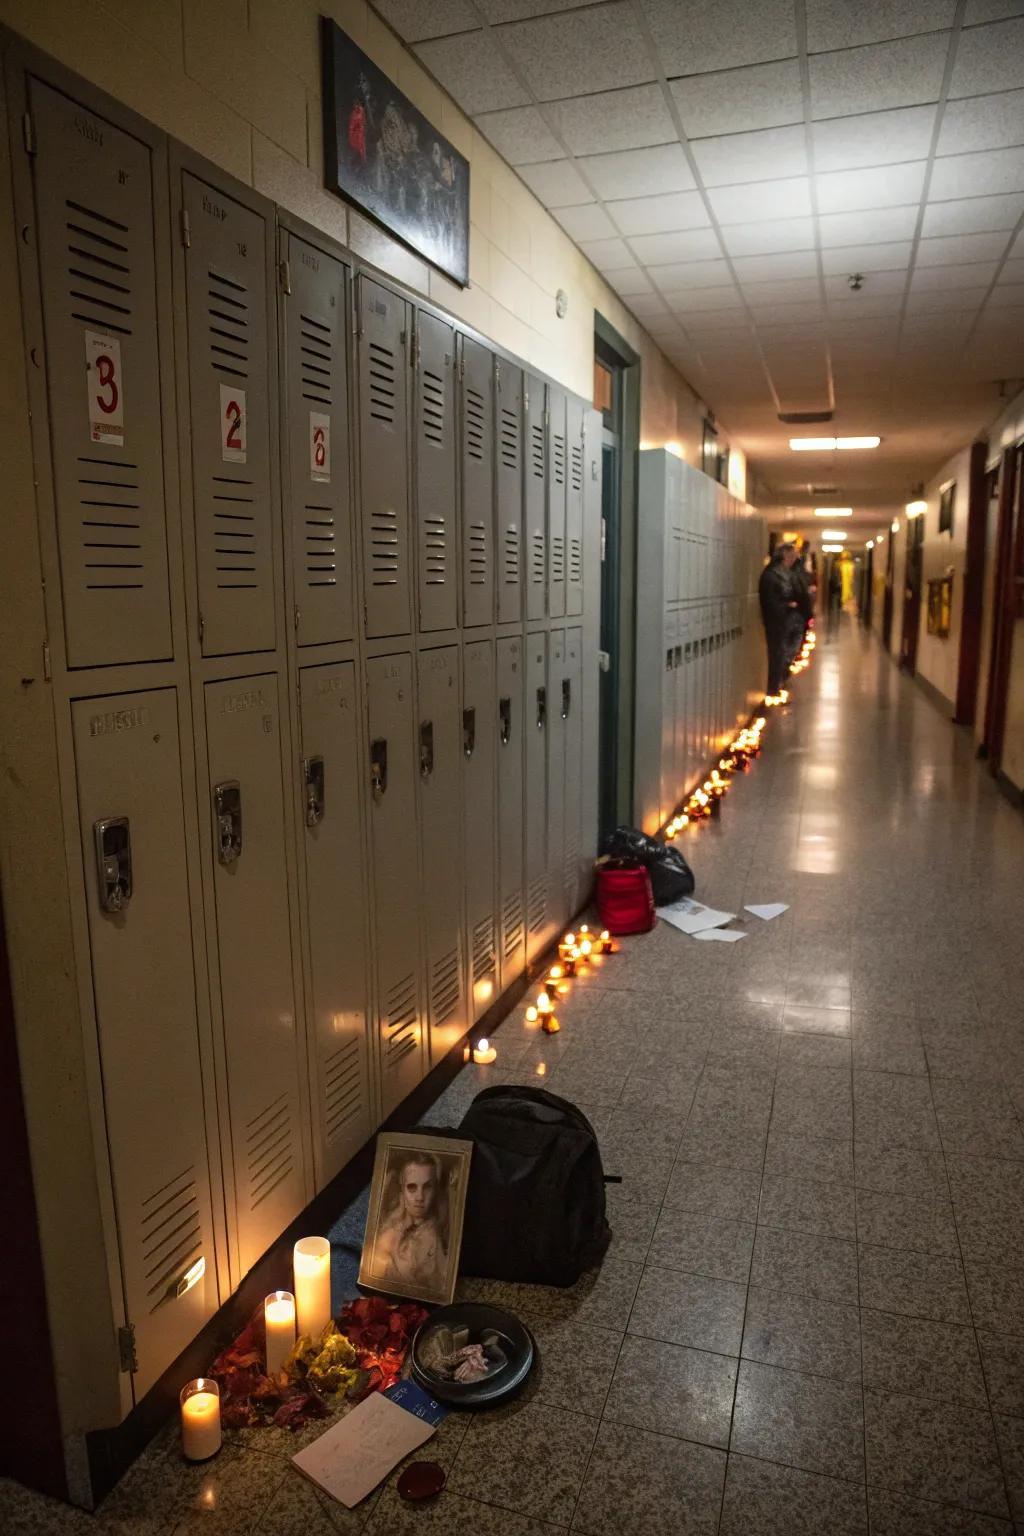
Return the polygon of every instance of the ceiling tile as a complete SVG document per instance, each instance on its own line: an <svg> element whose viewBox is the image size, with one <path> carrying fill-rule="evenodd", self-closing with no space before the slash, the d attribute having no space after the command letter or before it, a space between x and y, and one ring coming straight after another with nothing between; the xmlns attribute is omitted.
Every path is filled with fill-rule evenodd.
<svg viewBox="0 0 1024 1536"><path fill-rule="evenodd" d="M468 114L529 104L529 94L517 79L496 48L489 34L481 30L418 44L413 51L444 88Z"/></svg>
<svg viewBox="0 0 1024 1536"><path fill-rule="evenodd" d="M734 259L733 264L738 279L746 293L751 282L806 277L816 277L818 269L816 250L740 257Z"/></svg>
<svg viewBox="0 0 1024 1536"><path fill-rule="evenodd" d="M579 241L580 248L598 270L614 269L633 264L633 259L624 241L619 238L601 240Z"/></svg>
<svg viewBox="0 0 1024 1536"><path fill-rule="evenodd" d="M922 193L927 162L920 161L912 163L828 173L814 178L818 210L822 214L835 212L882 208L919 202Z"/></svg>
<svg viewBox="0 0 1024 1536"><path fill-rule="evenodd" d="M496 43L505 50L538 99L543 102L652 81L656 73L644 39L636 24L632 7L623 0L611 4L519 22L502 27L489 39L492 51Z"/></svg>
<svg viewBox="0 0 1024 1536"><path fill-rule="evenodd" d="M808 171L805 135L802 125L699 140L691 146L699 171L706 186L710 187L803 175Z"/></svg>
<svg viewBox="0 0 1024 1536"><path fill-rule="evenodd" d="M552 210L553 215L573 240L579 242L600 240L616 236L616 231L603 206L595 202L583 205Z"/></svg>
<svg viewBox="0 0 1024 1536"><path fill-rule="evenodd" d="M998 284L1024 282L1024 257L1011 259L1005 262L999 273L997 280Z"/></svg>
<svg viewBox="0 0 1024 1536"><path fill-rule="evenodd" d="M1004 147L1024 142L1024 89L1004 93L967 99L948 103L944 112L939 136L937 152L942 155Z"/></svg>
<svg viewBox="0 0 1024 1536"><path fill-rule="evenodd" d="M956 7L955 0L889 0L860 0L853 6L846 0L807 0L807 47L811 53L844 48L943 29L952 25Z"/></svg>
<svg viewBox="0 0 1024 1536"><path fill-rule="evenodd" d="M476 126L508 163L514 166L558 159L565 151L548 128L539 110L534 105L478 115L475 119Z"/></svg>
<svg viewBox="0 0 1024 1536"><path fill-rule="evenodd" d="M1024 283L1012 283L1005 286L999 285L992 289L986 308L992 309L1010 306L1017 306L1024 307Z"/></svg>
<svg viewBox="0 0 1024 1536"><path fill-rule="evenodd" d="M406 42L413 42L477 28L479 24L479 18L470 0L374 0L374 8Z"/></svg>
<svg viewBox="0 0 1024 1536"><path fill-rule="evenodd" d="M745 184L711 189L707 195L716 217L724 225L756 222L775 218L806 217L811 214L810 183L805 176L769 182Z"/></svg>
<svg viewBox="0 0 1024 1536"><path fill-rule="evenodd" d="M1024 16L966 30L961 34L949 90L950 99L1008 90L1024 86Z"/></svg>
<svg viewBox="0 0 1024 1536"><path fill-rule="evenodd" d="M823 250L822 255L823 268L826 275L859 273L868 274L867 286L877 291L878 285L878 275L895 270L904 271L909 265L912 252L912 242L908 241L880 242L876 244L838 247Z"/></svg>
<svg viewBox="0 0 1024 1536"><path fill-rule="evenodd" d="M659 85L644 85L547 104L545 113L554 131L560 135L574 155L592 155L653 145L662 145L678 137Z"/></svg>
<svg viewBox="0 0 1024 1536"><path fill-rule="evenodd" d="M1013 228L1024 213L1024 193L977 197L927 204L925 211L922 233L925 237L971 233L989 230L1008 230Z"/></svg>
<svg viewBox="0 0 1024 1536"><path fill-rule="evenodd" d="M684 131L690 139L803 122L802 92L798 61L793 59L767 64L670 80L669 85L678 107Z"/></svg>
<svg viewBox="0 0 1024 1536"><path fill-rule="evenodd" d="M841 321L850 318L858 324L863 320L895 315L900 312L902 305L902 289L896 293L878 293L874 295L865 295L864 291L853 293L844 286L841 292L830 287L836 280L827 278L826 283L828 310L829 316Z"/></svg>
<svg viewBox="0 0 1024 1536"><path fill-rule="evenodd" d="M733 285L707 286L694 289L684 294L680 293L677 284L669 282L665 286L671 291L675 292L674 308L683 314L697 313L709 310L718 310L743 308L743 300L737 288ZM661 269L676 272L679 268Z"/></svg>
<svg viewBox="0 0 1024 1536"><path fill-rule="evenodd" d="M728 253L734 256L759 255L783 251L791 251L813 248L815 241L813 221L810 217L793 219L760 221L755 223L725 226L722 231L722 241Z"/></svg>
<svg viewBox="0 0 1024 1536"><path fill-rule="evenodd" d="M767 306L776 302L783 303L801 303L816 304L820 299L820 291L816 279L792 279L784 280L753 282L745 282L743 290L749 304L753 307Z"/></svg>
<svg viewBox="0 0 1024 1536"><path fill-rule="evenodd" d="M607 203L607 210L621 233L631 236L699 228L710 225L710 218L703 197L696 191L611 201Z"/></svg>
<svg viewBox="0 0 1024 1536"><path fill-rule="evenodd" d="M887 208L849 213L828 213L819 218L820 242L825 247L900 241L913 238L918 215L918 206Z"/></svg>
<svg viewBox="0 0 1024 1536"><path fill-rule="evenodd" d="M812 124L815 169L821 173L872 166L879 166L926 157L929 152L936 110L933 104L819 121Z"/></svg>
<svg viewBox="0 0 1024 1536"><path fill-rule="evenodd" d="M820 303L813 300L795 302L781 302L775 301L769 304L758 303L750 306L750 310L759 329L766 324L786 325L791 326L796 323L819 322L825 320L825 312Z"/></svg>
<svg viewBox="0 0 1024 1536"><path fill-rule="evenodd" d="M719 70L796 56L797 42L793 0L760 0L753 6L746 0L641 0L666 75L672 77Z"/></svg>
<svg viewBox="0 0 1024 1536"><path fill-rule="evenodd" d="M647 319L660 316L669 317L669 311L663 298L659 295L652 292L651 294L630 296L629 307L639 318Z"/></svg>
<svg viewBox="0 0 1024 1536"><path fill-rule="evenodd" d="M683 311L686 330L696 336L709 332L714 332L736 326L738 316L742 316L742 312L733 308L698 311Z"/></svg>
<svg viewBox="0 0 1024 1536"><path fill-rule="evenodd" d="M823 263L826 271L825 288L830 297L834 294L854 302L862 296L867 302L884 295L901 295L906 285L910 253L909 244L902 264L893 263L890 268L867 273L862 288L856 292L850 289L847 280L850 273L864 270L861 260L851 260L848 265L840 269L836 259L846 254L838 251L823 253ZM835 264L829 267L830 256ZM876 247L872 249L887 249L884 247ZM852 253L856 256L863 253Z"/></svg>
<svg viewBox="0 0 1024 1536"><path fill-rule="evenodd" d="M495 24L523 19L592 4L594 0L477 0L477 5L490 22ZM433 0L423 0L423 3L430 4Z"/></svg>
<svg viewBox="0 0 1024 1536"><path fill-rule="evenodd" d="M980 286L971 288L946 290L912 290L907 298L907 315L940 312L950 309L978 309L988 293L988 286Z"/></svg>
<svg viewBox="0 0 1024 1536"><path fill-rule="evenodd" d="M1008 246L1009 234L1004 231L955 235L921 240L916 259L916 267L943 266L967 262L997 260L1001 258Z"/></svg>
<svg viewBox="0 0 1024 1536"><path fill-rule="evenodd" d="M990 283L997 269L997 263L993 261L954 266L916 268L911 279L911 290L934 289L972 288Z"/></svg>
<svg viewBox="0 0 1024 1536"><path fill-rule="evenodd" d="M519 168L524 182L547 207L552 208L583 203L593 199L593 194L571 161L561 159Z"/></svg>
<svg viewBox="0 0 1024 1536"><path fill-rule="evenodd" d="M994 195L1024 190L1024 146L939 158L934 163L929 193L930 200L939 200L973 196Z"/></svg>
<svg viewBox="0 0 1024 1536"><path fill-rule="evenodd" d="M630 244L637 259L643 264L665 265L671 263L698 261L717 258L721 255L721 249L716 232L710 228L631 237Z"/></svg>
<svg viewBox="0 0 1024 1536"><path fill-rule="evenodd" d="M939 95L948 45L948 34L933 33L917 37L837 52L813 55L809 60L812 118L829 118L935 101Z"/></svg>
<svg viewBox="0 0 1024 1536"><path fill-rule="evenodd" d="M583 156L580 162L581 169L595 188L599 196L607 200L623 199L685 191L695 188L696 182L682 146L678 141L639 149L625 150L609 154Z"/></svg>
<svg viewBox="0 0 1024 1536"><path fill-rule="evenodd" d="M726 287L732 283L732 277L725 259L680 263L671 263L649 267L649 275L657 287L671 300L673 295L681 292L686 293L693 289Z"/></svg>
<svg viewBox="0 0 1024 1536"><path fill-rule="evenodd" d="M636 264L624 267L605 270L603 276L612 288L622 297L631 297L653 292L653 286L647 274Z"/></svg>

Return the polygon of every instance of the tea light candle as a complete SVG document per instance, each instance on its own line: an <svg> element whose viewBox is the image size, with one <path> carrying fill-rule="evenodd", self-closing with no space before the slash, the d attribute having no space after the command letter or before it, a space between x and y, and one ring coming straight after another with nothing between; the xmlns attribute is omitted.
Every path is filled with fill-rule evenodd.
<svg viewBox="0 0 1024 1536"><path fill-rule="evenodd" d="M296 1242L293 1252L293 1271L298 1333L318 1340L331 1316L330 1242L324 1237L307 1237Z"/></svg>
<svg viewBox="0 0 1024 1536"><path fill-rule="evenodd" d="M525 1014L526 1021L530 1023L536 1023L539 1017L538 1007L531 1005L527 1007Z"/></svg>
<svg viewBox="0 0 1024 1536"><path fill-rule="evenodd" d="M585 936L581 938L579 946L581 957L586 960L590 957L593 947L592 942L589 936Z"/></svg>
<svg viewBox="0 0 1024 1536"><path fill-rule="evenodd" d="M204 1461L216 1454L221 1448L222 1441L219 1386L214 1379L198 1378L186 1384L179 1394L183 1456L189 1461Z"/></svg>
<svg viewBox="0 0 1024 1536"><path fill-rule="evenodd" d="M564 961L571 953L576 941L575 934L569 931L559 943L558 948L559 958Z"/></svg>
<svg viewBox="0 0 1024 1536"><path fill-rule="evenodd" d="M274 1376L279 1372L292 1349L296 1341L295 1325L296 1321L295 1299L292 1293L280 1290L266 1296L264 1307L266 1338L266 1367L268 1376Z"/></svg>
<svg viewBox="0 0 1024 1536"><path fill-rule="evenodd" d="M482 1038L473 1049L473 1062L478 1065L486 1065L495 1061L497 1053L496 1048L491 1046L487 1038Z"/></svg>

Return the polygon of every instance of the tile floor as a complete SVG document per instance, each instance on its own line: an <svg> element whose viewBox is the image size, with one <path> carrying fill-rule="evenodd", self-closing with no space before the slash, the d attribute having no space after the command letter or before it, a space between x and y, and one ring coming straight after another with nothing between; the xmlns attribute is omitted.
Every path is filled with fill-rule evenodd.
<svg viewBox="0 0 1024 1536"><path fill-rule="evenodd" d="M370 1536L538 1536L557 1527L595 1536L769 1536L910 1536L996 1536L1024 1526L1024 820L996 793L965 740L848 620L839 645L822 645L788 712L771 718L764 756L729 798L721 821L683 841L704 898L721 907L783 899L791 909L770 924L751 917L740 945L698 944L661 924L574 988L556 1037L532 1033L518 1009L500 1029L495 1067L465 1069L428 1115L432 1123L454 1125L482 1083L539 1082L581 1104L599 1132L606 1169L624 1178L609 1194L615 1241L601 1270L568 1292L467 1280L463 1292L505 1301L535 1328L542 1362L523 1397L502 1412L446 1420L429 1452L449 1468L447 1490L426 1509L401 1504L391 1481L354 1513L326 1503L286 1463L299 1442L282 1431L236 1435L211 1469L183 1468L172 1427L142 1458L94 1518L0 1484L1 1530L139 1536L194 1532L311 1536L363 1530ZM363 1224L361 1201L335 1227L337 1286L346 1295Z"/></svg>

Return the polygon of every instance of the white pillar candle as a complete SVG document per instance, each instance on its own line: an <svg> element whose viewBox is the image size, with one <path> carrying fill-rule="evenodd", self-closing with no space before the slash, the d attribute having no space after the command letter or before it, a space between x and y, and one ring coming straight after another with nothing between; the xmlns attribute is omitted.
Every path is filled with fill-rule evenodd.
<svg viewBox="0 0 1024 1536"><path fill-rule="evenodd" d="M200 1378L187 1383L180 1393L182 1448L185 1458L191 1461L204 1461L220 1451L222 1443L219 1388L216 1380Z"/></svg>
<svg viewBox="0 0 1024 1536"><path fill-rule="evenodd" d="M331 1295L330 1242L324 1237L307 1237L296 1242L293 1252L294 1291L297 1311L298 1334L311 1336L317 1342L331 1315Z"/></svg>
<svg viewBox="0 0 1024 1536"><path fill-rule="evenodd" d="M266 1361L267 1375L272 1376L279 1372L295 1343L295 1299L291 1292L277 1291L266 1297L264 1307L266 1338Z"/></svg>

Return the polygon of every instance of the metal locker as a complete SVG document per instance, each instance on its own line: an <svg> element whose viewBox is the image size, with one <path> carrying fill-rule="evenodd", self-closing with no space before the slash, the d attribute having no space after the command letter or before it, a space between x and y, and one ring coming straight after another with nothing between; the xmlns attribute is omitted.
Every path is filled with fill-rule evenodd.
<svg viewBox="0 0 1024 1536"><path fill-rule="evenodd" d="M167 552L163 433L173 421L173 400L162 397L155 241L166 237L163 189L154 197L154 155L151 147L31 76L28 97L36 150L31 158L50 419L50 435L68 667L79 667L164 659L172 654Z"/></svg>
<svg viewBox="0 0 1024 1536"><path fill-rule="evenodd" d="M521 637L500 637L496 644L496 660L498 791L498 903L500 922L501 987L503 991L521 974L525 964L524 857L524 646Z"/></svg>
<svg viewBox="0 0 1024 1536"><path fill-rule="evenodd" d="M385 1119L423 1077L426 1063L420 978L421 971L419 937L420 884L415 846L416 806L413 749L413 697L411 656L400 654L368 659L366 666L370 798L371 870L377 976L376 1004L382 1110Z"/></svg>
<svg viewBox="0 0 1024 1536"><path fill-rule="evenodd" d="M275 546L271 483L270 416L270 341L267 318L267 229L264 217L191 173L182 172L187 347L187 381L192 460L192 483L202 653L209 657L272 649L275 644Z"/></svg>
<svg viewBox="0 0 1024 1536"><path fill-rule="evenodd" d="M461 760L463 737L459 708L458 649L454 645L421 652L418 658L418 704L419 820L423 887L422 900L431 1066L436 1065L468 1028L463 971L463 858L461 812Z"/></svg>
<svg viewBox="0 0 1024 1536"><path fill-rule="evenodd" d="M96 1020L127 1321L133 1326L138 1365L132 1387L140 1397L191 1341L218 1304L199 1047L176 689L75 700L72 715Z"/></svg>
<svg viewBox="0 0 1024 1536"><path fill-rule="evenodd" d="M364 780L360 741L359 700L353 662L300 668L301 782L304 827L305 931L311 987L311 1069L316 1187L321 1189L361 1147L373 1130L368 1017L365 875L359 811Z"/></svg>
<svg viewBox="0 0 1024 1536"><path fill-rule="evenodd" d="M526 909L526 955L528 964L546 947L548 928L548 868L547 837L548 800L547 740L551 709L548 691L547 659L548 637L545 632L527 634L525 641L525 692L524 715L525 754L525 795L524 882Z"/></svg>
<svg viewBox="0 0 1024 1536"><path fill-rule="evenodd" d="M466 644L463 657L462 746L463 783L462 788L463 844L465 861L466 927L469 954L471 1023L485 1012L498 993L497 940L495 909L495 809L496 725L494 648L489 639Z"/></svg>
<svg viewBox="0 0 1024 1536"><path fill-rule="evenodd" d="M463 622L467 628L494 622L495 553L494 408L494 354L468 337L463 337L460 363L461 397L461 483L462 513L461 524L462 558ZM515 563L518 581L518 546Z"/></svg>
<svg viewBox="0 0 1024 1536"><path fill-rule="evenodd" d="M564 832L563 885L566 916L571 918L580 904L580 877L582 826L582 793L583 770L582 747L582 680L583 630L578 626L567 629L565 640L565 658L561 701L564 718L565 765L564 774Z"/></svg>
<svg viewBox="0 0 1024 1536"><path fill-rule="evenodd" d="M299 1108L298 1051L289 930L289 906L276 675L267 674L206 683L205 694L211 825L213 837L215 915L234 1183L239 1275L245 1273L298 1212L308 1196Z"/></svg>
<svg viewBox="0 0 1024 1536"><path fill-rule="evenodd" d="M675 674L675 743L677 799L681 800L693 786L690 741L690 685L692 674L692 614L687 606L679 611L677 625L677 647L681 662Z"/></svg>
<svg viewBox="0 0 1024 1536"><path fill-rule="evenodd" d="M522 616L524 455L523 450L523 374L520 368L503 360L495 362L495 379L497 412L496 492L497 542L497 618L499 623L518 622Z"/></svg>
<svg viewBox="0 0 1024 1536"><path fill-rule="evenodd" d="M299 647L351 639L353 635L353 587L347 349L347 270L344 264L288 231L282 231L282 255L287 264L287 291L282 300L283 360L286 392L281 408L287 447L286 510L295 576L294 628Z"/></svg>
<svg viewBox="0 0 1024 1536"><path fill-rule="evenodd" d="M415 368L415 494L418 564L418 619L421 632L454 628L458 622L455 460L454 379L455 333L451 325L430 314L417 311L414 348Z"/></svg>
<svg viewBox="0 0 1024 1536"><path fill-rule="evenodd" d="M369 638L410 633L410 586L408 448L408 372L406 361L407 306L403 300L362 273L357 279L359 427L360 454L359 497L363 549L365 633Z"/></svg>
<svg viewBox="0 0 1024 1536"><path fill-rule="evenodd" d="M566 558L566 487L568 475L566 425L566 397L564 392L548 386L547 429L549 474L548 479L548 612L551 617L561 618L565 616Z"/></svg>
<svg viewBox="0 0 1024 1536"><path fill-rule="evenodd" d="M548 897L549 943L552 931L564 922L568 915L564 885L565 802L564 787L566 768L566 728L569 715L567 689L565 631L553 629L548 638L547 811Z"/></svg>
<svg viewBox="0 0 1024 1536"><path fill-rule="evenodd" d="M545 386L540 380L526 375L524 383L524 422L525 444L524 507L526 609L526 620L542 619L546 613L547 563L546 520L547 446L544 419Z"/></svg>
<svg viewBox="0 0 1024 1536"><path fill-rule="evenodd" d="M584 439L583 434L584 412L583 402L569 396L567 403L567 438L568 470L566 494L566 615L571 616L582 615L584 606L584 548L583 544L584 456Z"/></svg>

